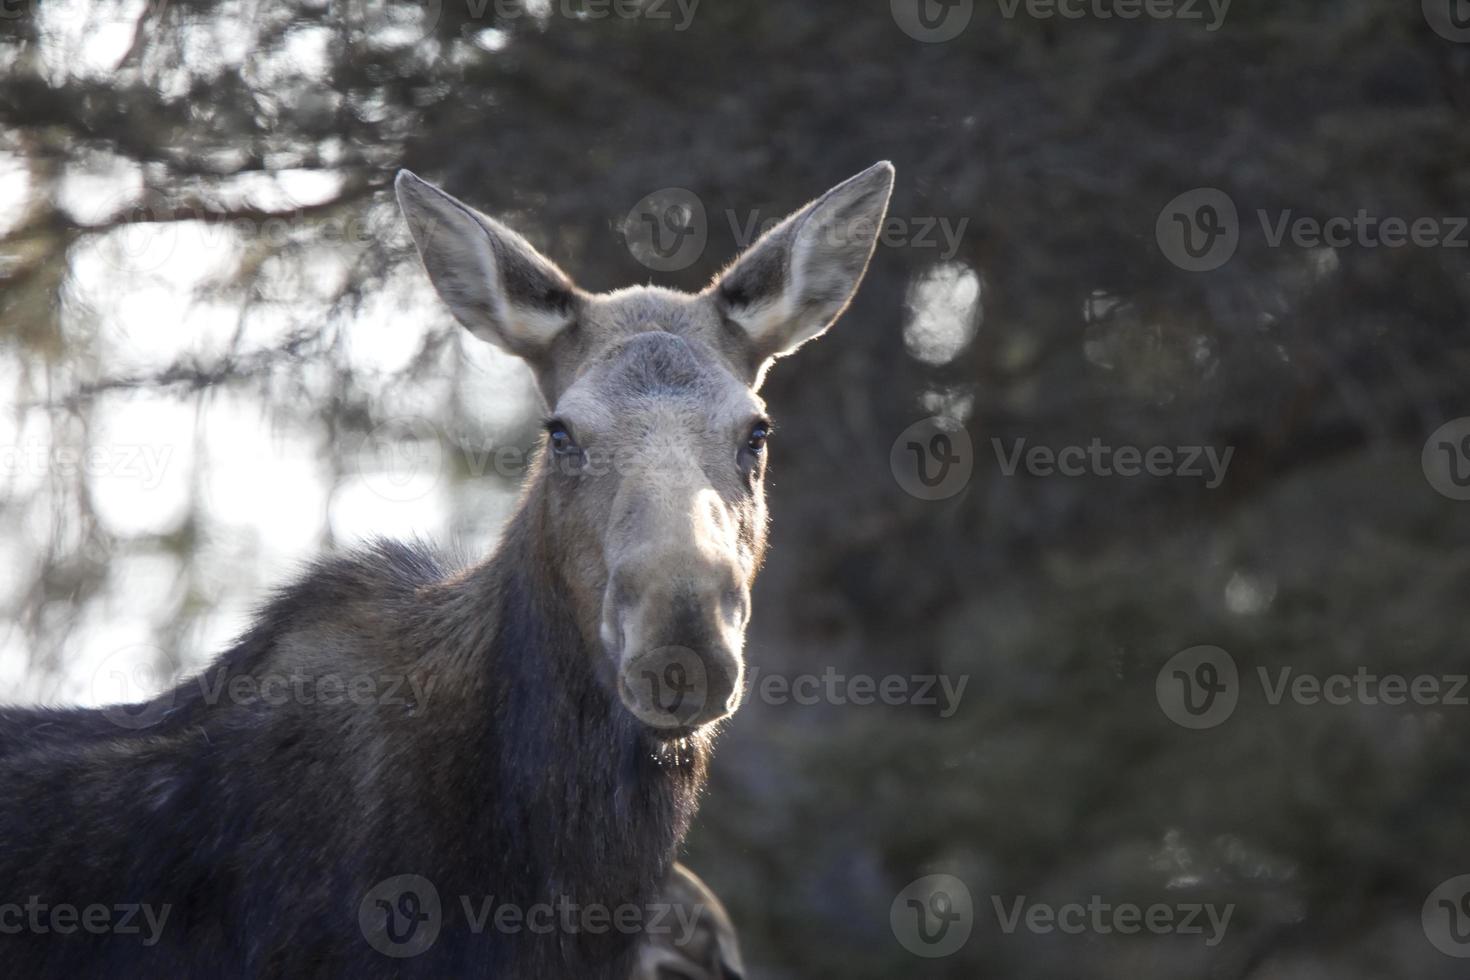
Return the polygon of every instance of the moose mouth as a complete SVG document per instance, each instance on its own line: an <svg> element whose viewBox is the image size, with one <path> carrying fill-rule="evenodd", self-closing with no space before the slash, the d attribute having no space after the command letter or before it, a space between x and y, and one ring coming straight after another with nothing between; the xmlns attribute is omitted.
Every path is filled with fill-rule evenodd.
<svg viewBox="0 0 1470 980"><path fill-rule="evenodd" d="M657 742L665 744L676 743L690 739L705 730L701 728L689 727L672 729L647 728L648 734Z"/></svg>
<svg viewBox="0 0 1470 980"><path fill-rule="evenodd" d="M665 645L623 659L618 674L618 692L624 706L658 739L666 742L689 738L733 713L739 702L737 686L741 672L738 663L717 661L718 666L711 666L710 660L683 646Z"/></svg>

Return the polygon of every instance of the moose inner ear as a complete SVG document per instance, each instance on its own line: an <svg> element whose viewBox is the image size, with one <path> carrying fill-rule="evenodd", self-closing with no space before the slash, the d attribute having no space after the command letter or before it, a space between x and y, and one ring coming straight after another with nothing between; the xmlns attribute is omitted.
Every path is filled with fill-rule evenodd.
<svg viewBox="0 0 1470 980"><path fill-rule="evenodd" d="M792 215L761 238L716 279L707 291L748 351L757 385L772 359L785 355L827 330L848 305L862 279L884 221L894 181L894 168L886 160L843 182Z"/></svg>
<svg viewBox="0 0 1470 980"><path fill-rule="evenodd" d="M570 278L515 232L404 169L394 181L397 198L432 285L459 322L477 336L542 368L554 341L576 321L577 292Z"/></svg>

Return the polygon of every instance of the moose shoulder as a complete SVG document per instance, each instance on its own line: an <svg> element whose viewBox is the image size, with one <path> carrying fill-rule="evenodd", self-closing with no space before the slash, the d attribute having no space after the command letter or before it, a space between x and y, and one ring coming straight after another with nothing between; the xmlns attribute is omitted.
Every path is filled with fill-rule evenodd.
<svg viewBox="0 0 1470 980"><path fill-rule="evenodd" d="M460 324L529 363L549 410L544 450L497 550L477 566L451 570L420 548L384 543L322 562L266 605L247 634L205 671L146 704L95 710L0 707L0 957L16 975L572 977L624 980L635 963L637 929L581 929L559 915L552 930L532 929L531 908L642 909L658 894L695 810L714 730L740 703L750 590L765 544L764 472L770 426L757 390L768 363L823 332L844 309L866 269L892 186L892 167L882 163L838 186L779 224L697 296L648 287L589 295L513 231L404 171L397 196L431 281ZM520 910L517 918L485 916L487 906Z"/></svg>

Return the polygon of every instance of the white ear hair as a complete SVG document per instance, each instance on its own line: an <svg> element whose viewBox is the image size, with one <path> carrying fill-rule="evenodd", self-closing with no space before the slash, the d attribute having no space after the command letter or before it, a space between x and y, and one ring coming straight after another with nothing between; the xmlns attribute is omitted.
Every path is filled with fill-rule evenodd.
<svg viewBox="0 0 1470 980"><path fill-rule="evenodd" d="M885 160L842 183L784 220L741 255L709 288L724 317L744 334L757 365L790 352L827 330L846 308L861 281L882 228L894 182L894 168Z"/></svg>
<svg viewBox="0 0 1470 980"><path fill-rule="evenodd" d="M430 280L457 320L475 335L511 353L535 361L547 352L555 338L575 321L576 290L568 276L517 233L477 211L405 169L394 180L397 198Z"/></svg>

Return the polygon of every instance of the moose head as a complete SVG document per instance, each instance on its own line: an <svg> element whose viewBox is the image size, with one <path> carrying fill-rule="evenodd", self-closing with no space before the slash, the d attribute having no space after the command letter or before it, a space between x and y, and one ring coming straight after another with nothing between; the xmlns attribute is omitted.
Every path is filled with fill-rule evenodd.
<svg viewBox="0 0 1470 980"><path fill-rule="evenodd" d="M750 613L750 590L763 556L767 526L763 486L772 428L758 390L770 364L826 331L845 309L863 277L886 213L895 171L884 161L842 183L774 226L698 295L640 285L601 295L586 292L516 232L404 170L396 180L397 197L430 280L457 320L475 336L527 362L548 408L544 449L527 490L544 556L590 650L599 652L594 669L614 682L624 705L661 738L678 738L725 717L738 707L743 684L743 640Z"/></svg>

